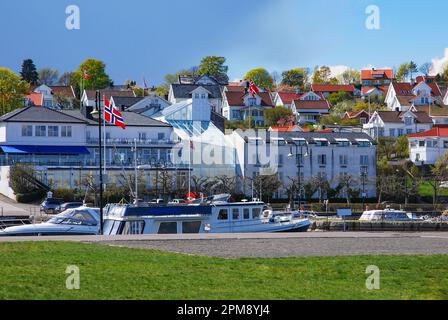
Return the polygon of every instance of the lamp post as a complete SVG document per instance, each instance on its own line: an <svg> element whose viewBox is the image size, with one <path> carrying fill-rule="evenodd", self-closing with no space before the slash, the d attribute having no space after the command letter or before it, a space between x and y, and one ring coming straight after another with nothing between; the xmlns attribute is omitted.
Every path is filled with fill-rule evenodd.
<svg viewBox="0 0 448 320"><path fill-rule="evenodd" d="M364 211L365 204L366 192L365 188L367 173L364 167L361 173L362 183L362 210Z"/></svg>
<svg viewBox="0 0 448 320"><path fill-rule="evenodd" d="M100 192L99 197L100 219L100 225L99 234L102 235L103 233L103 170L102 165L103 161L102 156L102 112L100 104L101 100L100 91L98 90L96 91L95 106L96 109L91 112L92 117L98 116L98 122L99 144L99 181L100 187L99 185Z"/></svg>
<svg viewBox="0 0 448 320"><path fill-rule="evenodd" d="M298 173L298 183L297 196L298 200L299 212L301 209L301 193L302 189L301 184L301 172L302 162L305 157L308 157L308 146L306 145L307 150L305 154L303 154L303 148L306 144L299 143L299 146L296 142L295 144L296 150L295 157L296 155L296 161ZM289 155L288 156L290 159L294 157L294 155L292 151L292 147L291 146ZM299 154L298 150L300 144L300 154Z"/></svg>

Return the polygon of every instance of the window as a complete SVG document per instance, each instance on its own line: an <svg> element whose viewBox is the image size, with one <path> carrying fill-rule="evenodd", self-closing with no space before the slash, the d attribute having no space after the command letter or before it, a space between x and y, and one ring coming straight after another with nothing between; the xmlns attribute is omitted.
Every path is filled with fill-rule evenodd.
<svg viewBox="0 0 448 320"><path fill-rule="evenodd" d="M395 129L389 129L389 135L390 137L394 137L395 135Z"/></svg>
<svg viewBox="0 0 448 320"><path fill-rule="evenodd" d="M398 129L398 134L399 138L401 135L402 137L404 133L403 129Z"/></svg>
<svg viewBox="0 0 448 320"><path fill-rule="evenodd" d="M62 126L61 129L61 137L72 137L72 127L70 126ZM88 138L90 138L90 131L87 131L86 134L88 134Z"/></svg>
<svg viewBox="0 0 448 320"><path fill-rule="evenodd" d="M165 133L158 133L158 140L162 140L165 139Z"/></svg>
<svg viewBox="0 0 448 320"><path fill-rule="evenodd" d="M48 136L51 137L58 137L59 135L59 127L57 126L48 126Z"/></svg>
<svg viewBox="0 0 448 320"><path fill-rule="evenodd" d="M318 164L322 166L326 165L327 161L326 160L326 155L318 155Z"/></svg>
<svg viewBox="0 0 448 320"><path fill-rule="evenodd" d="M368 156L366 155L361 155L360 158L360 165L364 166L368 166L369 164Z"/></svg>
<svg viewBox="0 0 448 320"><path fill-rule="evenodd" d="M145 222L143 221L127 221L124 226L123 229L122 234L125 235L136 235L143 234Z"/></svg>
<svg viewBox="0 0 448 320"><path fill-rule="evenodd" d="M196 234L200 232L201 222L202 221L192 221L190 222L183 222L182 225L182 233L187 234Z"/></svg>
<svg viewBox="0 0 448 320"><path fill-rule="evenodd" d="M46 135L46 126L36 126L35 129L35 136L41 137L45 137Z"/></svg>
<svg viewBox="0 0 448 320"><path fill-rule="evenodd" d="M249 98L248 101L248 105L251 106L255 106L256 104L256 98Z"/></svg>
<svg viewBox="0 0 448 320"><path fill-rule="evenodd" d="M161 222L159 227L158 234L177 234L177 222Z"/></svg>
<svg viewBox="0 0 448 320"><path fill-rule="evenodd" d="M202 99L205 99L206 98L206 94L204 93L202 93L201 96Z"/></svg>
<svg viewBox="0 0 448 320"><path fill-rule="evenodd" d="M228 210L226 209L221 209L219 212L218 216L218 220L228 220Z"/></svg>
<svg viewBox="0 0 448 320"><path fill-rule="evenodd" d="M257 219L259 218L261 213L261 209L259 208L254 208L252 211L252 213L253 219Z"/></svg>
<svg viewBox="0 0 448 320"><path fill-rule="evenodd" d="M241 114L239 110L232 110L231 113L231 118L234 119L239 119L241 116Z"/></svg>
<svg viewBox="0 0 448 320"><path fill-rule="evenodd" d="M146 139L146 133L144 132L139 132L139 140L141 141L145 141Z"/></svg>
<svg viewBox="0 0 448 320"><path fill-rule="evenodd" d="M425 141L419 141L419 145L418 143L419 147L425 147Z"/></svg>
<svg viewBox="0 0 448 320"><path fill-rule="evenodd" d="M250 219L250 212L248 208L244 208L243 211L243 219L246 220Z"/></svg>
<svg viewBox="0 0 448 320"><path fill-rule="evenodd" d="M407 129L406 132L407 135L412 134L412 129Z"/></svg>
<svg viewBox="0 0 448 320"><path fill-rule="evenodd" d="M408 126L412 125L414 121L413 122L414 118L410 117L405 117L405 125Z"/></svg>
<svg viewBox="0 0 448 320"><path fill-rule="evenodd" d="M22 136L27 137L31 137L33 132L33 127L30 125L23 125L22 128Z"/></svg>
<svg viewBox="0 0 448 320"><path fill-rule="evenodd" d="M343 166L347 166L348 164L348 155L340 155L339 157L340 161L340 165Z"/></svg>
<svg viewBox="0 0 448 320"><path fill-rule="evenodd" d="M240 213L238 208L233 208L232 211L232 220L239 220L240 218Z"/></svg>

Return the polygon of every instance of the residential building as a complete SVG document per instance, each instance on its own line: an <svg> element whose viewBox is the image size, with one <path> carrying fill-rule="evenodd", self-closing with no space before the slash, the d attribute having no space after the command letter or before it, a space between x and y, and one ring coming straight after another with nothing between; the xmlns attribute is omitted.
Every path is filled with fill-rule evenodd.
<svg viewBox="0 0 448 320"><path fill-rule="evenodd" d="M360 125L363 125L368 123L370 119L370 116L368 112L364 110L362 110L358 112L346 112L343 119L350 120L356 119Z"/></svg>
<svg viewBox="0 0 448 320"><path fill-rule="evenodd" d="M369 87L376 86L384 86L384 85L388 86L394 79L394 73L393 69L389 68L379 69L371 68L361 70L361 83L363 87L365 86Z"/></svg>
<svg viewBox="0 0 448 320"><path fill-rule="evenodd" d="M233 133L238 159L238 175L242 191L246 194L250 194L254 186L250 183L256 175L277 175L282 185L274 198L287 199L288 195L287 189L293 184L298 185L299 170L302 199L305 199L304 185L312 178L316 178L328 181L333 189L339 185L344 176L349 176L354 180L351 189L360 191L360 197L364 192L366 197L376 197L376 146L374 140L364 133L337 133L331 132L327 133L305 132L270 132L259 130L249 130L245 131L237 130ZM341 189L340 198L344 197L344 190ZM313 197L318 197L318 190ZM321 195L325 199L327 195Z"/></svg>
<svg viewBox="0 0 448 320"><path fill-rule="evenodd" d="M105 89L100 91L101 97L102 95L101 99L105 98L109 100L110 101L113 96L118 97L128 97L132 98L136 97L136 96L133 90L129 89ZM96 94L96 90L84 90L81 99L82 105L92 107L96 106L95 105Z"/></svg>
<svg viewBox="0 0 448 320"><path fill-rule="evenodd" d="M43 100L42 104L36 104L36 106L43 106L51 108L62 108L66 109L69 108L73 108L73 103L76 97L74 90L72 86L48 86L44 84L43 85L35 86L31 87L31 94L35 93L43 95Z"/></svg>
<svg viewBox="0 0 448 320"><path fill-rule="evenodd" d="M369 122L363 125L363 131L375 139L379 137L398 137L414 133L423 132L431 129L433 125L432 119L424 112L418 112L409 110L404 112L396 111L376 111L371 117Z"/></svg>
<svg viewBox="0 0 448 320"><path fill-rule="evenodd" d="M91 115L92 107L84 107L80 110L56 110L44 107L28 107L19 109L0 117L0 161L1 169L0 192L7 195L12 196L8 177L10 167L17 163L32 165L35 169L38 181L54 188L85 189L85 181L90 177L95 177L98 173L99 165L98 132L98 122ZM149 190L154 187L156 179L161 169L174 173L177 182L185 184L185 178L188 173L188 169L184 164L176 162L174 158L179 140L173 134L173 129L171 125L131 112L124 111L122 115L127 126L125 130L109 124L105 124L104 141L104 160L107 176L107 185L123 185L125 176L133 174L135 168L134 161L134 147L137 146L137 164L151 166L138 172Z"/></svg>
<svg viewBox="0 0 448 320"><path fill-rule="evenodd" d="M443 103L446 105L448 105L448 89L447 89L443 99Z"/></svg>
<svg viewBox="0 0 448 320"><path fill-rule="evenodd" d="M311 86L311 91L315 92L316 94L321 95L325 98L328 98L329 95L333 93L344 92L354 96L356 90L354 86L352 85L341 85L319 84L314 84L312 85Z"/></svg>
<svg viewBox="0 0 448 320"><path fill-rule="evenodd" d="M331 107L330 103L324 98L322 94L318 94L314 92L306 92L299 97L299 99L294 100L291 105L291 109L297 120L297 123L301 125L304 124L314 124L318 122L321 116L328 115Z"/></svg>
<svg viewBox="0 0 448 320"><path fill-rule="evenodd" d="M371 86L363 86L361 90L361 95L365 100L372 99L378 99L386 96L389 86L375 86L377 87Z"/></svg>
<svg viewBox="0 0 448 320"><path fill-rule="evenodd" d="M291 105L293 101L299 99L302 95L304 93L296 92L292 92L282 91L280 92L274 92L273 95L273 99L275 106L282 106L287 108L291 108Z"/></svg>
<svg viewBox="0 0 448 320"><path fill-rule="evenodd" d="M24 105L27 106L40 106L40 107L44 105L44 96L42 93L38 93L32 92L31 93L25 96L25 101Z"/></svg>
<svg viewBox="0 0 448 320"><path fill-rule="evenodd" d="M228 83L222 83L213 77L205 75L196 78L186 77L179 76L179 82L171 85L168 96L168 100L171 104L175 104L181 102L191 99L193 94L197 88L203 88L206 92L208 99L213 111L219 114L223 113L222 112L222 108L223 100L222 91L224 90L224 86Z"/></svg>
<svg viewBox="0 0 448 320"><path fill-rule="evenodd" d="M256 126L263 126L265 123L264 113L266 109L271 109L275 107L272 97L270 92L263 91L256 95L255 96L249 93L244 87L228 89L224 90L223 115L229 121L241 120L246 121L250 118L252 119Z"/></svg>
<svg viewBox="0 0 448 320"><path fill-rule="evenodd" d="M414 134L408 136L410 147L410 160L419 166L426 165L434 165L439 158L444 155L448 152L448 126L434 126L431 130Z"/></svg>
<svg viewBox="0 0 448 320"><path fill-rule="evenodd" d="M171 105L171 103L166 100L155 93L152 93L147 96L143 97L128 97L112 96L111 100L111 104L119 110L124 111L130 111L134 112L150 117L160 111Z"/></svg>

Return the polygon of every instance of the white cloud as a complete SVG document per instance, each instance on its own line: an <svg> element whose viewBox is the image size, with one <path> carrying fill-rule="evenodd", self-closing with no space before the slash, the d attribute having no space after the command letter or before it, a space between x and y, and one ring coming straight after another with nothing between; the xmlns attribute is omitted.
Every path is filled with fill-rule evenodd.
<svg viewBox="0 0 448 320"><path fill-rule="evenodd" d="M444 70L448 65L448 48L446 48L444 53L444 57L440 58L436 58L432 59L432 67L430 71L431 76L432 75L436 75L443 72Z"/></svg>
<svg viewBox="0 0 448 320"><path fill-rule="evenodd" d="M343 65L338 65L334 66L331 66L329 67L331 71L331 77L336 77L336 78L341 75L346 71L351 69L350 67Z"/></svg>

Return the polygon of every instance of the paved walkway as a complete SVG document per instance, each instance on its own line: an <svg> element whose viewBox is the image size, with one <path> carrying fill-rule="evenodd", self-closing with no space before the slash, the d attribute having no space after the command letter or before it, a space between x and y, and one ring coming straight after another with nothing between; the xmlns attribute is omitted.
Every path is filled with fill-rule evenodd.
<svg viewBox="0 0 448 320"><path fill-rule="evenodd" d="M345 233L339 232L310 232L301 234L233 234L211 235L207 234L195 235L155 235L133 236L98 236L36 237L0 238L0 242L23 241L69 241L95 243L101 243L107 245L159 250L189 254L229 258L254 257L286 257L309 256L338 256L361 255L403 255L418 254L422 255L435 254L448 254L448 233L373 233L361 232L357 233L349 232Z"/></svg>
<svg viewBox="0 0 448 320"><path fill-rule="evenodd" d="M2 195L0 195L0 216L4 215L5 216L28 216L33 212L38 212L39 210L39 206L37 205L26 204L22 204L15 202L12 200Z"/></svg>

